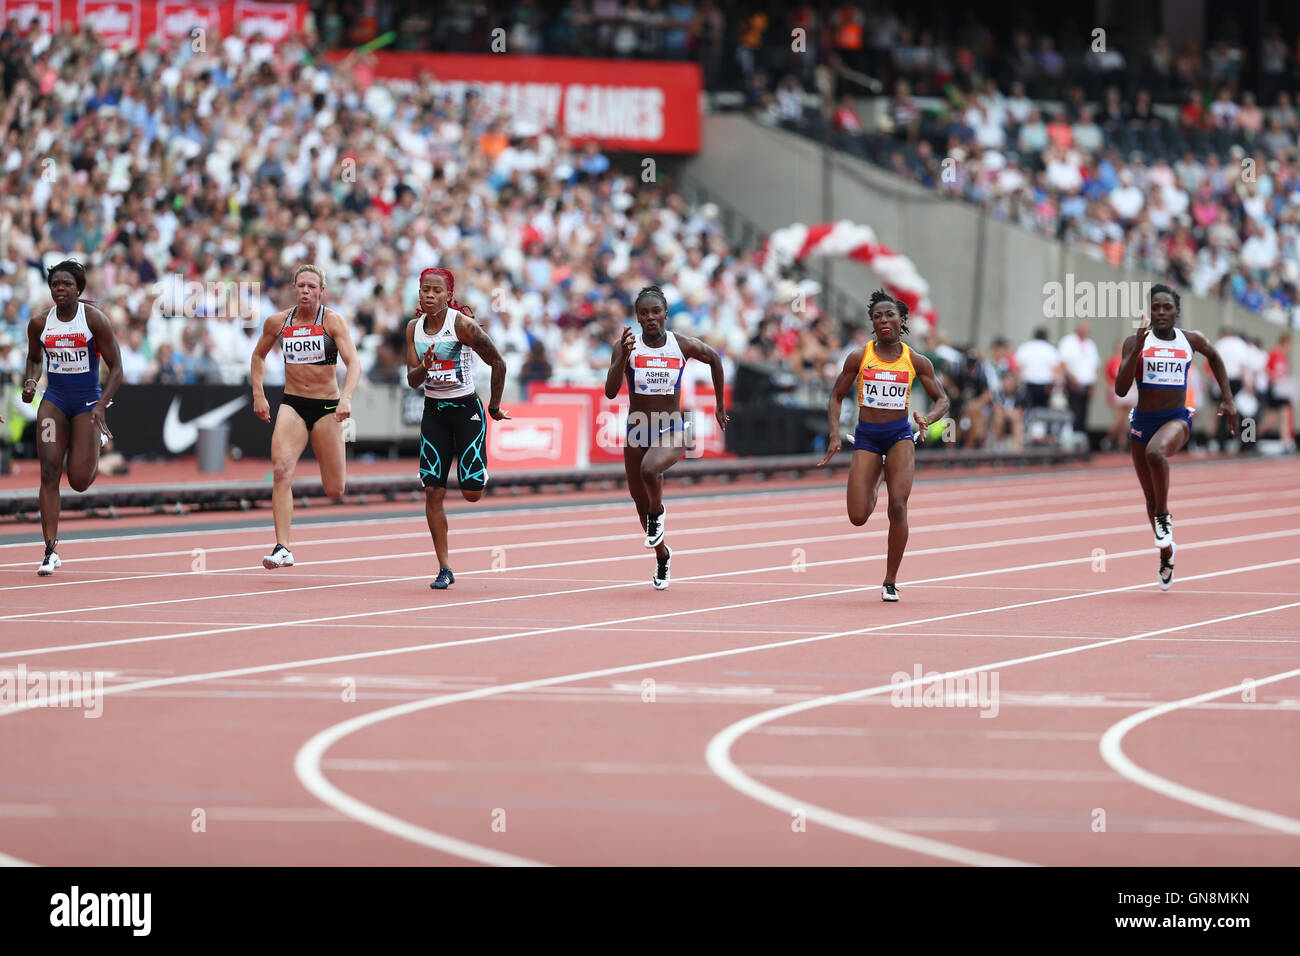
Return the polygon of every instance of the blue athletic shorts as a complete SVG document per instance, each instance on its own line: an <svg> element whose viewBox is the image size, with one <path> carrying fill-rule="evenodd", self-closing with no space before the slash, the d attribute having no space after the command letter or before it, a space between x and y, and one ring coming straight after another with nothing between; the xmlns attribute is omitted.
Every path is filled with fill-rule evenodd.
<svg viewBox="0 0 1300 956"><path fill-rule="evenodd" d="M913 441L914 439L910 421L904 417L893 421L882 423L876 423L859 421L854 436L854 449L866 451L883 456L897 443L904 440Z"/></svg>
<svg viewBox="0 0 1300 956"><path fill-rule="evenodd" d="M1141 412L1135 408L1130 413L1130 436L1133 441L1149 442L1154 436L1161 426L1172 420L1179 420L1187 422L1190 430L1191 418L1189 410L1181 406L1167 411Z"/></svg>
<svg viewBox="0 0 1300 956"><path fill-rule="evenodd" d="M42 400L51 402L70 420L80 414L90 412L100 398L101 390L97 385L94 389L76 388L61 388L52 386L47 388L42 396Z"/></svg>

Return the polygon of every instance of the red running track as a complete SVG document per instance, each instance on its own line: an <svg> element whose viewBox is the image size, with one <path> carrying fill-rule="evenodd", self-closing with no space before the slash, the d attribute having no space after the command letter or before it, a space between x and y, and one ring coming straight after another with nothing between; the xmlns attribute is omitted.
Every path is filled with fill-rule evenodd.
<svg viewBox="0 0 1300 956"><path fill-rule="evenodd" d="M36 579L31 544L0 546L0 671L102 673L104 696L50 707L0 702L0 855L42 865L812 864L1293 865L1300 861L1300 794L1293 757L1300 745L1300 497L1292 461L1176 462L1173 497L1178 576L1169 594L1155 587L1157 559L1134 476L1122 467L917 482L898 604L881 603L885 502L862 530L847 524L840 483L713 491L669 485L668 539L674 550L672 588L652 591L653 558L636 533L630 503L599 496L526 498L520 511L458 509L451 517L456 586L439 594L426 587L435 569L421 512L375 523L372 509L345 509L327 526L297 528L295 569L262 571L269 514L238 530L141 521L138 536L69 542L56 577Z"/></svg>

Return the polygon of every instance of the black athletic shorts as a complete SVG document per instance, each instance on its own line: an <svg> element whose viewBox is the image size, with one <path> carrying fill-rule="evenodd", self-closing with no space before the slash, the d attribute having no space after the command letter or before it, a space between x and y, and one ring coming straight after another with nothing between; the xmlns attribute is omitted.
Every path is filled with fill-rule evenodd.
<svg viewBox="0 0 1300 956"><path fill-rule="evenodd" d="M419 474L423 487L446 487L452 460L456 460L459 485L462 489L476 490L484 488L487 480L486 441L486 412L477 395L472 394L461 398L441 399L426 397L421 427Z"/></svg>
<svg viewBox="0 0 1300 956"><path fill-rule="evenodd" d="M313 399L286 393L282 397L282 405L286 405L293 409L304 421L309 432L320 419L335 412L338 407L340 398L326 399Z"/></svg>

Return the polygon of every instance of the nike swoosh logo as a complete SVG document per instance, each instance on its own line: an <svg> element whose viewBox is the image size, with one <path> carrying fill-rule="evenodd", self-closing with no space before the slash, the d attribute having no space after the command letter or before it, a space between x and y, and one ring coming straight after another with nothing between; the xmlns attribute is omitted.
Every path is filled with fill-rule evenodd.
<svg viewBox="0 0 1300 956"><path fill-rule="evenodd" d="M323 410L329 411L337 409L337 404L333 406L323 406Z"/></svg>
<svg viewBox="0 0 1300 956"><path fill-rule="evenodd" d="M87 407L92 406L97 402L94 400L85 403L86 408Z"/></svg>
<svg viewBox="0 0 1300 956"><path fill-rule="evenodd" d="M247 404L249 400L248 396L242 396L200 415L188 422L182 422L179 415L180 397L174 398L169 407L163 426L163 439L166 449L174 455L186 450L197 442L199 428L204 427L211 427L222 423Z"/></svg>

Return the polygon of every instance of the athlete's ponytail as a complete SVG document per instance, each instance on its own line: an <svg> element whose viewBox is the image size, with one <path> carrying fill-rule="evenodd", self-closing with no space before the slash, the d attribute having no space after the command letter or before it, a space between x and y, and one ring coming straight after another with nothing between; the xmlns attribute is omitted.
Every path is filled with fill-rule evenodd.
<svg viewBox="0 0 1300 956"><path fill-rule="evenodd" d="M449 294L448 307L459 311L468 318L475 318L472 310L458 302L455 298L450 296L454 293L455 281L454 276L450 270L443 268L430 268L422 271L419 278L421 286L426 276L435 275L443 279ZM417 317L423 315L423 311L417 300L416 313Z"/></svg>

